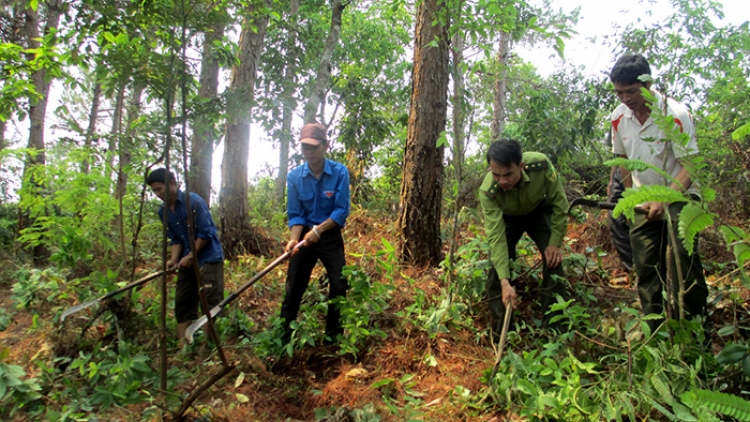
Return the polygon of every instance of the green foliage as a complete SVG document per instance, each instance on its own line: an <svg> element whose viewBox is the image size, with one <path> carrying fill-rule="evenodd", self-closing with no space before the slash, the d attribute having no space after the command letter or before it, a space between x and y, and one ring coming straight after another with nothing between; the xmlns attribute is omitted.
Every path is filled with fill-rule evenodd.
<svg viewBox="0 0 750 422"><path fill-rule="evenodd" d="M349 283L349 288L346 298L338 298L328 306L339 306L345 334L340 343L339 354L343 355L348 354L356 356L369 339L385 339L388 335L380 326L380 322L377 317L389 309L389 302L394 288L392 284L372 283L368 275L360 269L350 266L346 266L343 271L343 275Z"/></svg>
<svg viewBox="0 0 750 422"><path fill-rule="evenodd" d="M13 284L11 298L14 302L14 306L20 309L27 309L56 303L61 299L68 297L68 293L65 289L65 279L55 268L39 269L20 268L14 276L17 281Z"/></svg>
<svg viewBox="0 0 750 422"><path fill-rule="evenodd" d="M744 269L747 261L750 260L750 235L744 230L737 227L726 225L722 225L719 229L723 236L728 246L733 252L739 268ZM746 271L742 270L740 273L747 285L750 285L750 278Z"/></svg>
<svg viewBox="0 0 750 422"><path fill-rule="evenodd" d="M62 234L58 243L59 249L50 256L50 261L57 262L60 267L74 267L80 261L89 262L93 256L89 252L94 245L88 238L81 235L82 230L79 228L68 226L62 228Z"/></svg>
<svg viewBox="0 0 750 422"><path fill-rule="evenodd" d="M679 234L687 251L691 254L694 252L695 238L699 233L714 224L715 214L706 212L705 210L694 202L689 202L681 211L678 224Z"/></svg>
<svg viewBox="0 0 750 422"><path fill-rule="evenodd" d="M12 416L18 411L24 408L42 397L40 393L42 389L38 379L29 377L21 366L5 363L9 353L8 348L3 348L0 352L0 405L9 411L8 416ZM4 415L5 411L0 411L0 416Z"/></svg>
<svg viewBox="0 0 750 422"><path fill-rule="evenodd" d="M695 409L706 408L715 413L732 417L740 421L750 421L750 403L737 396L717 391L699 389L695 389L682 394L680 398L688 407ZM690 419L681 419L685 421Z"/></svg>
<svg viewBox="0 0 750 422"><path fill-rule="evenodd" d="M140 354L131 355L127 347L122 347L119 353L110 349L100 350L101 356L96 356L82 353L70 363L71 375L77 373L83 380L87 380L90 396L90 404L97 406L108 407L116 404L121 405L140 402L147 399L150 395L146 388L154 383L158 378L158 374L151 369L148 356Z"/></svg>
<svg viewBox="0 0 750 422"><path fill-rule="evenodd" d="M732 139L736 140L740 140L749 136L750 136L750 122L747 122L732 133Z"/></svg>
<svg viewBox="0 0 750 422"><path fill-rule="evenodd" d="M286 213L283 204L276 203L274 196L275 183L274 179L267 177L263 177L258 179L248 188L248 200L251 224L255 227L263 227L278 231L286 229Z"/></svg>
<svg viewBox="0 0 750 422"><path fill-rule="evenodd" d="M750 377L750 347L745 344L730 344L724 348L716 358L719 364L728 365L732 365L740 363L746 377Z"/></svg>

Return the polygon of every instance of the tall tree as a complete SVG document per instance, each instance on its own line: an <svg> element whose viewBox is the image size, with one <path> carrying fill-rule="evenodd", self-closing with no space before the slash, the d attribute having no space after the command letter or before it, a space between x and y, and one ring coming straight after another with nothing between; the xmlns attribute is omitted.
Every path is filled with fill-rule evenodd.
<svg viewBox="0 0 750 422"><path fill-rule="evenodd" d="M269 9L271 0L264 0L258 4L249 5L245 13L239 44L240 64L233 67L227 109L227 120L224 152L222 166L222 188L220 194L220 218L222 231L221 238L225 250L230 257L243 252L255 253L259 252L252 242L245 243L244 240L250 240L254 232L249 223L247 198L248 190L248 176L247 161L249 149L251 114L258 63L264 44L264 40L269 18Z"/></svg>
<svg viewBox="0 0 750 422"><path fill-rule="evenodd" d="M297 24L300 4L300 0L291 0L288 21L289 28L287 33L286 48L286 59L284 67L284 72L282 92L283 111L282 112L282 126L280 132L279 172L276 182L274 199L277 203L283 204L287 177L288 173L290 144L293 138L291 133L292 117L297 105L297 102L294 95L297 87L296 80L296 75L298 55L297 42Z"/></svg>
<svg viewBox="0 0 750 422"><path fill-rule="evenodd" d="M96 81L93 89L91 106L89 116L89 120L84 140L84 147L88 153L94 142L94 137L96 133L96 127L101 103L102 91L102 86L100 82ZM88 174L90 170L90 163L88 158L85 158L81 165L81 172L84 174Z"/></svg>
<svg viewBox="0 0 750 422"><path fill-rule="evenodd" d="M32 82L36 90L41 96L29 105L29 117L30 125L28 147L33 152L28 155L24 167L23 183L28 187L43 188L44 181L34 175L46 162L46 158L44 134L47 108L47 100L53 75L48 74L46 68L40 68L32 73ZM58 27L64 4L62 0L51 0L38 3L37 7L42 6L44 10L46 19L43 31L44 41L54 42L53 39ZM29 49L39 49L42 45L42 34L40 34L40 13L38 9L30 5L26 10L25 31ZM27 212L22 212L19 221L19 231L33 226L35 218ZM46 260L47 250L40 242L32 251L34 262Z"/></svg>
<svg viewBox="0 0 750 422"><path fill-rule="evenodd" d="M495 82L494 91L494 98L493 115L491 129L491 139L494 140L502 135L506 117L507 79L510 51L511 34L507 31L501 30L499 34L499 45L497 53L497 62L499 73Z"/></svg>
<svg viewBox="0 0 750 422"><path fill-rule="evenodd" d="M449 77L449 62L447 9L445 0L424 0L418 5L416 22L411 102L400 199L401 207L398 224L403 239L399 251L400 260L408 263L437 265L441 258L440 223L443 180L443 146L438 143L447 121L447 97Z"/></svg>
<svg viewBox="0 0 750 422"><path fill-rule="evenodd" d="M189 180L191 190L200 195L205 201L210 206L210 198L213 155L214 145L217 137L214 130L216 113L212 112L212 107L205 107L208 109L195 112L194 128L191 146ZM212 22L206 30L204 35L198 96L199 105L213 104L217 101L220 65L219 57L215 52L215 44L223 39L226 25L226 16L222 13L212 13Z"/></svg>

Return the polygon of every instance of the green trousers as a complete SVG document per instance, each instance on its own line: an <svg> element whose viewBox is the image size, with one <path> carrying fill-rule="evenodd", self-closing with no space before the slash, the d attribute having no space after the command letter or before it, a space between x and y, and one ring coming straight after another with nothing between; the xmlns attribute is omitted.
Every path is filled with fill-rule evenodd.
<svg viewBox="0 0 750 422"><path fill-rule="evenodd" d="M685 317L705 316L708 291L697 247L697 238L693 255L688 254L678 233L679 214L686 203L674 203L669 206L669 212L673 227L676 243L672 241L667 221L650 222L642 215L637 214L630 230L630 239L633 252L633 262L638 278L637 287L639 297L644 314L662 314L664 310L665 289L669 285L671 292L670 318L679 319L680 303L679 297L680 289L680 274L682 275L684 290L683 300ZM649 320L652 331L658 327L663 320ZM668 245L673 252L668 257ZM678 262L681 270L678 274L677 267Z"/></svg>
<svg viewBox="0 0 750 422"><path fill-rule="evenodd" d="M506 237L509 250L509 257L512 262L516 257L516 245L525 232L534 241L542 256L543 275L541 296L542 302L542 308L545 314L543 318L543 327L547 327L552 314L548 314L549 307L556 302L556 295L566 296L567 291L565 282L561 279L565 277L565 273L561 264L554 268L547 267L544 251L548 247L552 232L551 227L552 207L545 201L531 213L520 216L511 216L507 215L503 217L506 228ZM502 301L502 289L499 277L495 269L491 266L487 282L487 295L491 312L494 320L493 327L498 333L501 328L505 312L505 307ZM553 273L558 277L552 277Z"/></svg>

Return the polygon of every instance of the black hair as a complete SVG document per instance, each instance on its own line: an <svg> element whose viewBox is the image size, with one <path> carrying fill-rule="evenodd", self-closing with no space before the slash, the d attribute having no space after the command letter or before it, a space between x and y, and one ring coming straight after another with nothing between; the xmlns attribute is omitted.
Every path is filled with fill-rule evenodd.
<svg viewBox="0 0 750 422"><path fill-rule="evenodd" d="M523 153L521 144L518 141L509 139L502 139L492 142L486 156L488 165L490 161L494 161L498 164L508 167L512 164L516 164L517 165L521 163L523 158L522 155Z"/></svg>
<svg viewBox="0 0 750 422"><path fill-rule="evenodd" d="M609 75L610 79L613 83L619 83L625 85L630 85L638 83L646 84L646 82L639 79L642 75L651 75L651 71L650 66L646 59L640 54L627 54L620 57L616 62Z"/></svg>
<svg viewBox="0 0 750 422"><path fill-rule="evenodd" d="M166 185L171 181L175 181L174 175L166 170L166 168L159 168L150 172L146 179L146 183L150 186L153 182L158 182L162 183Z"/></svg>

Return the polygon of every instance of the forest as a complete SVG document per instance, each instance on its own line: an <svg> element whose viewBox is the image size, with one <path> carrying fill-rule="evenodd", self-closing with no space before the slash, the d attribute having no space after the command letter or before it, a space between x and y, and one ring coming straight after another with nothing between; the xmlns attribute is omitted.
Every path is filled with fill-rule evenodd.
<svg viewBox="0 0 750 422"><path fill-rule="evenodd" d="M530 237L521 238L512 268L519 300L508 331L496 332L485 285L491 265L479 194L488 167L487 150L493 139L516 139L529 151L544 153L555 166L568 200L607 201L611 169L645 170L647 163L613 156L610 115L620 103L608 73L615 61L599 63L599 74L588 73L565 54L581 20L574 1L561 10L550 0L107 0L0 0L0 289L0 420L18 421L750 421L750 23L728 24L721 0L661 0L629 2L645 16L657 5L669 11L663 18L622 23L589 42L615 56L642 53L655 70L653 89L686 104L695 123L699 153L685 158L687 170L701 193L696 198L660 185L627 188L613 211L585 206L570 207L561 263L569 296L552 305L560 330L546 329L540 301L543 259ZM348 292L339 305L344 333L333 346L324 342L329 277L317 264L287 344L280 309L289 263L278 262L288 241L287 186L288 173L304 162L299 129L311 121L323 124L330 140L326 156L348 168L352 208L344 230ZM633 220L639 203L686 203L674 225L681 244L701 257L708 290L706 322L671 317L653 332L639 302L636 275L620 260L609 225L618 216ZM181 190L199 195L209 207L223 247L225 294L242 291L187 344L176 337L174 276L166 269L170 245L157 211L162 204L145 183L147 174L163 166L174 173ZM522 52L549 47L560 63L548 75L523 58ZM261 151L273 151L263 168L250 168ZM680 133L665 131L665 143L687 143ZM653 117L663 126L672 122L656 108ZM602 15L616 22L620 5Z"/></svg>

